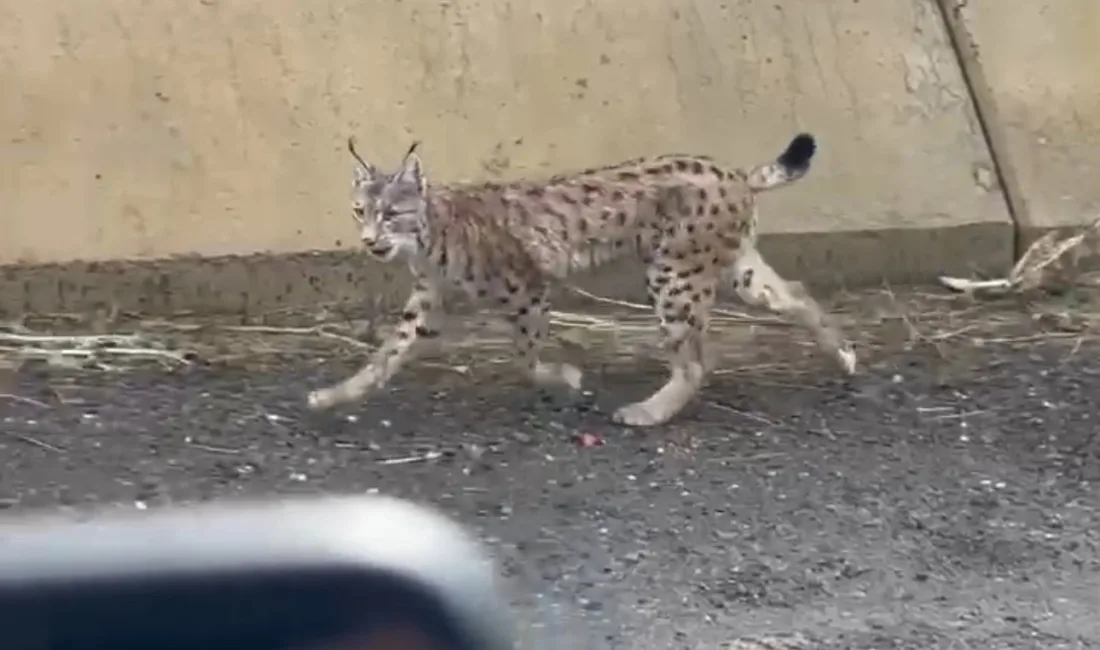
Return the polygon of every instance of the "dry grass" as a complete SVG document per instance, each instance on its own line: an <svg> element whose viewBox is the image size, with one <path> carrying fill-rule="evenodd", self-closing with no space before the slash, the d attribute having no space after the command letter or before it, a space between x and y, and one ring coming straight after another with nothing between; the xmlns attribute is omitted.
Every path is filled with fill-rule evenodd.
<svg viewBox="0 0 1100 650"><path fill-rule="evenodd" d="M110 371L151 364L172 368L196 364L226 364L279 363L291 358L324 360L336 356L362 357L377 345L388 329L390 318L380 318L378 326L369 321L350 318L329 307L322 314L289 310L256 316L248 323L186 315L168 319L148 319L135 314L116 315L111 324L91 323L71 315L39 315L0 328L0 371L34 361L61 368ZM1064 294L1021 297L1013 294L984 301L970 294L954 295L888 288L835 295L830 310L865 358L921 345L948 355L948 347L1026 344L1041 340L1065 339L1078 345L1100 334L1100 291L1084 285ZM564 349L609 363L652 354L657 327L649 307L588 295L594 305L581 312L555 312L553 333ZM814 356L813 344L802 330L771 315L719 309L711 322L713 352L745 372L745 363L795 369L801 357ZM507 360L512 344L508 325L491 313L452 320L444 338L443 355L476 349L481 360Z"/></svg>
<svg viewBox="0 0 1100 650"><path fill-rule="evenodd" d="M1100 284L1096 277L1073 272L1082 258L1097 251L1100 221L1059 241L1053 234L1034 243L1008 278L989 280L941 279L955 293L882 289L837 295L827 307L854 342L864 364L880 362L901 351L923 348L946 360L966 355L966 351L991 346L1030 346L1042 341L1064 342L1072 354L1100 335ZM14 323L0 324L0 399L27 400L4 391L4 378L25 364L38 362L62 369L112 371L153 364L172 369L197 364L278 364L293 359L319 363L334 357L363 358L384 336L392 319L381 317L377 323L352 317L338 305L323 305L310 310L285 309L244 319L202 318L188 313L169 319L153 319L107 310L88 315L29 315ZM795 375L819 371L822 361L806 333L771 314L721 308L715 311L711 327L716 373ZM596 296L576 288L570 289L592 305L581 312L554 312L554 335L567 355L585 357L585 365L620 362L653 355L657 328L649 306ZM511 335L506 323L490 314L452 320L436 359L419 362L464 374L511 358Z"/></svg>

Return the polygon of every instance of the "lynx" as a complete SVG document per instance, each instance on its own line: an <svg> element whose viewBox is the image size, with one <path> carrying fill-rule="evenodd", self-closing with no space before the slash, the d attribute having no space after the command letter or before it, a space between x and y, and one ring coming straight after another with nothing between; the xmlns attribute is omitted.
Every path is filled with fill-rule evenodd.
<svg viewBox="0 0 1100 650"><path fill-rule="evenodd" d="M811 134L798 134L776 160L747 169L726 168L703 156L669 154L543 179L431 186L414 143L395 172L383 172L358 154L353 137L347 144L355 163L350 205L368 253L383 261L406 260L413 274L413 289L394 334L380 346L369 363L346 380L310 393L307 403L317 410L360 399L390 381L424 340L438 336L444 316L444 293L455 286L479 301L489 301L506 310L513 326L518 361L535 385L581 387L583 372L572 364L542 361L540 350L549 330L549 289L567 277L627 255L637 256L644 263L648 296L659 319L661 347L667 354L670 375L665 384L644 401L620 407L613 415L615 422L636 427L667 423L699 392L707 373L703 350L710 312L721 282L732 286L742 300L791 317L813 334L819 347L849 375L855 372L856 355L813 298L791 287L756 250L758 193L792 183L806 174L817 146Z"/></svg>

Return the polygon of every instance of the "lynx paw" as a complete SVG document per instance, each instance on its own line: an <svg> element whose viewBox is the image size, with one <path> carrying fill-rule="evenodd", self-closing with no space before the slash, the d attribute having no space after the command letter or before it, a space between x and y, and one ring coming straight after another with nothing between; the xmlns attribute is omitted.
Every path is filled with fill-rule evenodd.
<svg viewBox="0 0 1100 650"><path fill-rule="evenodd" d="M307 404L310 409L316 411L327 409L335 405L339 400L337 391L329 388L320 389L310 392L307 398Z"/></svg>
<svg viewBox="0 0 1100 650"><path fill-rule="evenodd" d="M580 391L582 386L583 372L572 364L562 363L560 373L562 382L567 386L574 391Z"/></svg>
<svg viewBox="0 0 1100 650"><path fill-rule="evenodd" d="M544 363L540 362L536 366L533 373L533 378L536 385L547 387L565 386L574 391L580 391L582 385L583 373L579 368L567 363Z"/></svg>
<svg viewBox="0 0 1100 650"><path fill-rule="evenodd" d="M617 423L637 427L652 426L661 424L668 419L665 414L656 412L656 409L648 402L640 402L620 407L613 415L613 420Z"/></svg>

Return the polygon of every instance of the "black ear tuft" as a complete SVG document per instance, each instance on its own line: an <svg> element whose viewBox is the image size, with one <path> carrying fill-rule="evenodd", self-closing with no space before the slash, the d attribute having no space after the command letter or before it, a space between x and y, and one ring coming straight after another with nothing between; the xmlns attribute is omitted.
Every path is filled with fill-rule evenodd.
<svg viewBox="0 0 1100 650"><path fill-rule="evenodd" d="M374 167L368 163L356 150L356 139L354 135L348 137L347 145L348 151L353 157L362 167L363 171L369 174L374 174Z"/></svg>
<svg viewBox="0 0 1100 650"><path fill-rule="evenodd" d="M816 151L816 145L814 137L807 133L802 133L795 136L786 149L778 158L778 163L788 169L795 171L805 171L809 166L810 162Z"/></svg>

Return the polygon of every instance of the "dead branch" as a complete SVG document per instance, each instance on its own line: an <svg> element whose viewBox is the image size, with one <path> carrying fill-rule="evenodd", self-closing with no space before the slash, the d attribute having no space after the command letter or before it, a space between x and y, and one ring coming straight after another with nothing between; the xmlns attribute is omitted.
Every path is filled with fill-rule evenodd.
<svg viewBox="0 0 1100 650"><path fill-rule="evenodd" d="M1075 258L1080 257L1080 250L1088 239L1095 238L1100 232L1100 218L1067 237L1058 240L1057 232L1053 231L1047 233L1031 244L1015 265L1007 277L987 280L972 280L964 278L941 276L938 281L946 287L957 292L969 294L985 293L990 295L999 296L1011 293L1021 293L1038 289L1047 284L1061 271L1065 270L1064 258L1071 252L1078 252ZM1074 259L1071 264L1078 260Z"/></svg>
<svg viewBox="0 0 1100 650"><path fill-rule="evenodd" d="M715 316L724 317L727 321L742 322L747 324L788 325L785 321L773 318L755 316L745 313L719 308L715 308L710 311ZM609 298L595 294L575 286L568 286L569 290L577 294L597 302L613 305L646 312L653 312L653 307L628 301Z"/></svg>
<svg viewBox="0 0 1100 650"><path fill-rule="evenodd" d="M63 348L22 347L18 348L4 348L24 358L39 359L69 358L94 359L107 356L158 359L173 361L182 365L190 365L192 361L183 354L172 351L152 348L107 348L97 349Z"/></svg>
<svg viewBox="0 0 1100 650"><path fill-rule="evenodd" d="M36 406L42 408L50 408L49 405L41 401L26 397L8 393L0 393L0 399L4 399L20 403Z"/></svg>
<svg viewBox="0 0 1100 650"><path fill-rule="evenodd" d="M46 335L0 332L0 342L4 342L25 345L65 345L80 349L114 345L123 346L131 346L141 343L144 338L140 335L130 334L114 335L110 334L90 335Z"/></svg>

